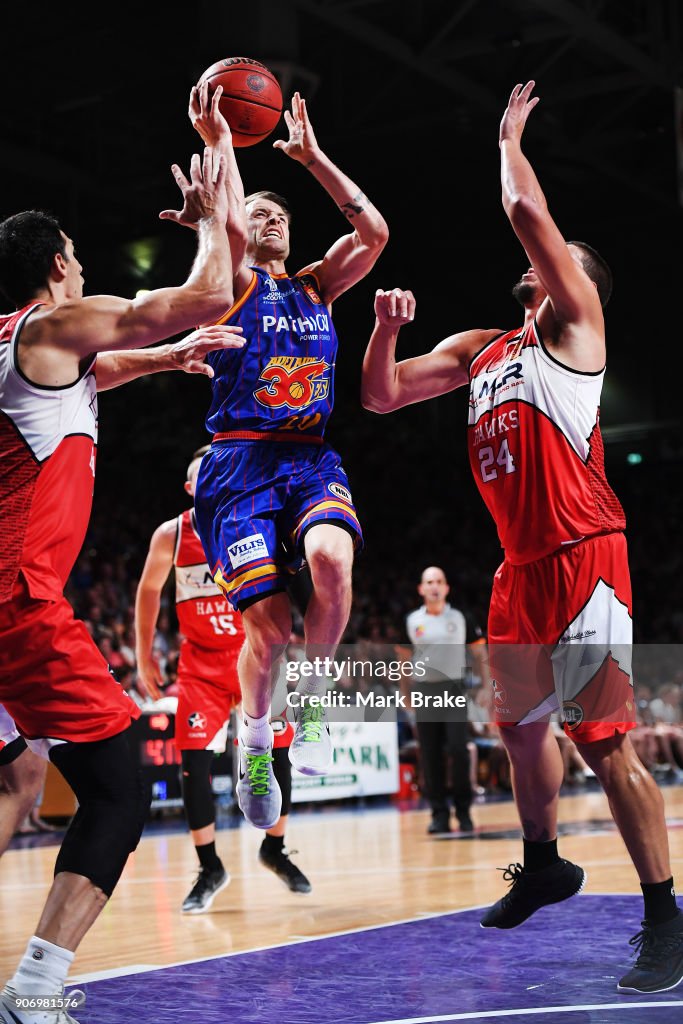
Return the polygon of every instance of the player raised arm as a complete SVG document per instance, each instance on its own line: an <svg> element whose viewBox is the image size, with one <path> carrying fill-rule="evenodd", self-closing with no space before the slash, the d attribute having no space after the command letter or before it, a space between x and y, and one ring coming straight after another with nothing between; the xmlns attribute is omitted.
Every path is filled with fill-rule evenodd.
<svg viewBox="0 0 683 1024"><path fill-rule="evenodd" d="M159 216L194 229L197 235L197 252L190 274L182 286L153 290L133 300L111 296L80 297L82 280L71 240L66 238L64 252L55 253L48 287L66 288L66 301L37 310L29 319L22 331L20 344L22 369L35 383L62 386L66 381L59 379L76 368L73 376L78 376L78 363L95 352L139 347L149 345L220 315L232 302L232 266L226 233L227 199L225 187L225 161L221 158L215 163L210 149L205 149L202 160L196 153L192 158L189 182L177 165L173 165L174 176L183 196L183 208L179 211L165 210Z"/></svg>
<svg viewBox="0 0 683 1024"><path fill-rule="evenodd" d="M153 646L157 620L159 615L161 591L172 568L177 526L177 520L170 520L159 526L152 536L148 553L136 593L135 619L136 655L139 688L153 700L158 700L161 695L160 686L161 680L158 667L153 656Z"/></svg>
<svg viewBox="0 0 683 1024"><path fill-rule="evenodd" d="M389 234L385 220L376 208L352 180L336 167L318 145L308 114L305 100L295 91L292 100L292 110L284 113L289 135L288 140L277 140L273 146L304 166L327 192L349 221L354 230L336 241L321 261L306 268L315 271L321 287L322 297L327 305L369 273L387 242Z"/></svg>
<svg viewBox="0 0 683 1024"><path fill-rule="evenodd" d="M537 318L544 340L561 351L563 360L575 369L590 372L600 370L604 365L604 324L600 300L595 285L583 268L580 250L568 245L550 214L545 197L532 167L521 148L521 140L529 114L540 100L531 96L535 83L531 81L524 86L515 85L500 125L501 177L503 206L517 236L522 244L547 296L547 301L541 306Z"/></svg>
<svg viewBox="0 0 683 1024"><path fill-rule="evenodd" d="M468 364L475 353L501 332L496 330L473 330L453 335L443 340L430 352L420 356L396 362L395 351L400 328L414 319L415 301L412 292L395 289L389 291L377 290L375 298L375 325L365 354L362 371L361 400L364 408L377 413L387 413L399 408L444 394L468 383Z"/></svg>
<svg viewBox="0 0 683 1024"><path fill-rule="evenodd" d="M217 86L210 98L208 80L191 89L188 114L192 125L206 144L226 160L226 189L228 200L228 212L227 227L232 259L235 297L241 295L251 280L251 272L243 264L248 238L244 188L235 155L230 128L222 114L219 105L223 90L222 86Z"/></svg>

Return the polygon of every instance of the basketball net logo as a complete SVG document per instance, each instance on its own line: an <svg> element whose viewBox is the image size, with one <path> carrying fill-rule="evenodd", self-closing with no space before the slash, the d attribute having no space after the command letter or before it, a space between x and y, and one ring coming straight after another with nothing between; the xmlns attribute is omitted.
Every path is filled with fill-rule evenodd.
<svg viewBox="0 0 683 1024"><path fill-rule="evenodd" d="M329 368L329 364L323 360L310 357L273 357L261 373L259 380L260 386L254 390L254 398L263 406L270 409L278 409L286 406L291 409L300 410L312 403L325 399L329 392L329 379L323 376Z"/></svg>
<svg viewBox="0 0 683 1024"><path fill-rule="evenodd" d="M573 731L584 721L584 711L582 707L578 702L571 700L563 701L563 711L564 721L568 730Z"/></svg>

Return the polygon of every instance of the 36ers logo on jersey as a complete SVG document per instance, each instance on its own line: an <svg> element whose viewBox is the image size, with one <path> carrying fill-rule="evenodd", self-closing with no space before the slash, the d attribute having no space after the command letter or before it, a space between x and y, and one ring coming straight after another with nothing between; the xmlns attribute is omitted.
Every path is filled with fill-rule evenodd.
<svg viewBox="0 0 683 1024"><path fill-rule="evenodd" d="M254 396L261 405L270 409L278 409L285 406L295 410L301 410L310 404L327 398L329 391L329 379L326 375L331 366L324 360L311 357L285 357L281 356L272 358L261 373Z"/></svg>

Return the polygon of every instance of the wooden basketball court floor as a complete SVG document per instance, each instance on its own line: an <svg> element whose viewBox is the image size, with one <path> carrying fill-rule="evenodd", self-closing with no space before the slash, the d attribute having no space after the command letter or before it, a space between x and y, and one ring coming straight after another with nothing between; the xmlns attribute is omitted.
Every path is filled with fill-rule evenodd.
<svg viewBox="0 0 683 1024"><path fill-rule="evenodd" d="M314 884L310 896L293 895L256 861L261 834L245 824L218 832L218 849L233 878L206 915L183 916L178 909L196 874L195 855L179 821L177 832L146 833L130 861L111 902L78 951L70 979L86 992L86 1005L74 1013L81 1024L158 1024L178 1021L277 1024L421 1024L462 1020L578 1024L595 1023L670 1024L683 1021L683 989L648 997L618 995L615 982L630 962L629 938L640 929L641 904L637 879L599 790L561 798L561 854L583 865L589 875L585 893L563 904L544 909L519 928L508 932L481 930L478 909L500 897L507 887L498 869L521 858L521 844L513 802L478 804L473 810L477 831L474 838L427 836L428 811L393 805L376 809L296 812L290 820L288 845L301 851L293 857ZM0 977L9 977L34 928L50 879L56 851L54 845L9 850L0 862ZM669 824L674 876L683 879L683 786L663 787Z"/></svg>

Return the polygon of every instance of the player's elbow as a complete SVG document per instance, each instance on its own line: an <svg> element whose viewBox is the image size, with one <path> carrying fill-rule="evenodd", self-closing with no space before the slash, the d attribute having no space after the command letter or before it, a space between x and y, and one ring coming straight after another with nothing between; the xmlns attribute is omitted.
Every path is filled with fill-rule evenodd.
<svg viewBox="0 0 683 1024"><path fill-rule="evenodd" d="M389 228L384 218L380 217L377 224L375 225L373 233L373 248L380 252L384 249L388 242L389 238Z"/></svg>
<svg viewBox="0 0 683 1024"><path fill-rule="evenodd" d="M389 239L389 228L384 219L379 215L369 223L357 226L355 241L356 246L372 258L373 264L385 247Z"/></svg>
<svg viewBox="0 0 683 1024"><path fill-rule="evenodd" d="M545 203L540 201L536 197L523 193L507 194L503 196L504 209L514 229L521 229L532 226L542 220L545 210Z"/></svg>
<svg viewBox="0 0 683 1024"><path fill-rule="evenodd" d="M361 404L365 410L378 414L385 414L394 410L395 406L389 396L380 396L362 388L361 393Z"/></svg>

